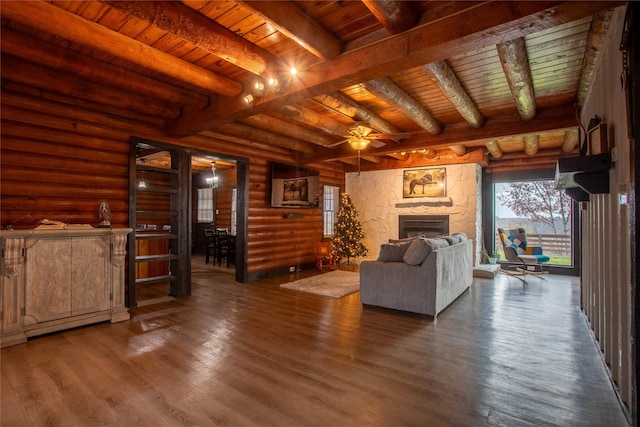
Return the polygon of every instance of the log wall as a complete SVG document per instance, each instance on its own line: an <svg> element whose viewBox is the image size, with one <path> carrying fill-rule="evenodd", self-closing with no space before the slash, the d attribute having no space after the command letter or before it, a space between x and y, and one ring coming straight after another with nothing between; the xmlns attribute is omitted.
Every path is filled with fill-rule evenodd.
<svg viewBox="0 0 640 427"><path fill-rule="evenodd" d="M98 222L98 206L103 199L111 205L111 222L114 227L129 226L129 164L130 137L135 136L205 152L237 158L249 159L249 196L247 250L247 269L251 277L260 277L274 271L283 271L293 265L312 265L315 261L313 244L322 238L322 209L290 209L270 207L271 181L270 162L291 163L292 155L289 150L266 146L257 142L238 144L219 139L207 132L179 140L165 137L162 131L164 117L151 115L54 93L4 78L4 60L2 66L2 86L0 168L0 218L2 229L11 226L17 229L33 228L43 218L70 223L84 223L96 226ZM320 185L329 184L344 187L344 168L321 164L308 166L321 170ZM230 196L221 195L218 206L220 219L230 218ZM304 218L286 219L285 214L303 214ZM19 67L21 60L14 60L13 66Z"/></svg>

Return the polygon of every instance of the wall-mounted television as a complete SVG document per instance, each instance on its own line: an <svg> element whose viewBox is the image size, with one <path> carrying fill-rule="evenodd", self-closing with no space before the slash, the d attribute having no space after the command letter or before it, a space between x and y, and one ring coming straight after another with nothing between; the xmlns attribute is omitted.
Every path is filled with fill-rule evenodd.
<svg viewBox="0 0 640 427"><path fill-rule="evenodd" d="M316 195L319 194L319 171L317 170L279 163L272 163L272 181L271 206L276 207L306 208L313 207Z"/></svg>

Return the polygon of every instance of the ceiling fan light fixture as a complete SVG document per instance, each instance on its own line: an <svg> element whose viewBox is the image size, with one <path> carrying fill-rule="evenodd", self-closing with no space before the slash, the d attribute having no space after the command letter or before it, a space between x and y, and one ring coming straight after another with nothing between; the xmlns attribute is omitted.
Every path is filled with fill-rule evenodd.
<svg viewBox="0 0 640 427"><path fill-rule="evenodd" d="M245 103L251 105L253 103L254 99L253 95L249 94L247 95L245 95L243 99L244 99Z"/></svg>
<svg viewBox="0 0 640 427"><path fill-rule="evenodd" d="M365 149L368 145L370 141L368 139L362 138L353 138L348 141L352 148L356 150L360 150Z"/></svg>

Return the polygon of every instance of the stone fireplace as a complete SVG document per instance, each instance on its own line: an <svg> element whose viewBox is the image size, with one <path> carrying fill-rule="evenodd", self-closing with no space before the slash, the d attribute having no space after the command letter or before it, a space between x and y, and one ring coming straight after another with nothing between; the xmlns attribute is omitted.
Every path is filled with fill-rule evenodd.
<svg viewBox="0 0 640 427"><path fill-rule="evenodd" d="M434 237L436 236L449 234L449 215L399 215L399 230L398 234L399 238L404 238L416 236Z"/></svg>

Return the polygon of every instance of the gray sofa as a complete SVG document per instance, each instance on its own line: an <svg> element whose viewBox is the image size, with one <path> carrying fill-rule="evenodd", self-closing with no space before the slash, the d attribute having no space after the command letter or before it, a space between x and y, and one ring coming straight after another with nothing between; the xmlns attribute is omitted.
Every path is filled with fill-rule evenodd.
<svg viewBox="0 0 640 427"><path fill-rule="evenodd" d="M435 317L470 287L473 279L472 242L462 233L454 233L453 235L438 239L421 238L404 241L394 241L381 245L380 255L377 261L367 260L360 263L360 296L362 304L400 310L429 315Z"/></svg>

